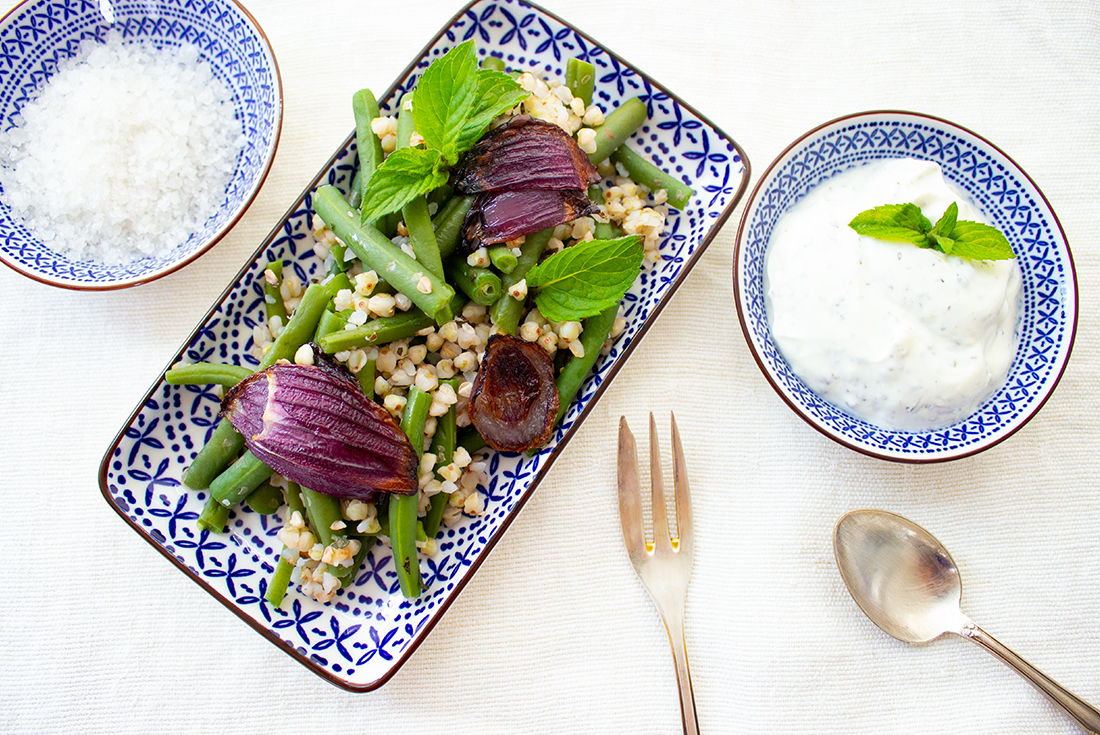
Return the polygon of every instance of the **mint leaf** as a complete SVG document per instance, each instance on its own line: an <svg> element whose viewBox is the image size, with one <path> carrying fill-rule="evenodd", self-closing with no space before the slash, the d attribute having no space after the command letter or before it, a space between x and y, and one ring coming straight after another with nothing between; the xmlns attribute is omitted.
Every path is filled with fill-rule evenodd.
<svg viewBox="0 0 1100 735"><path fill-rule="evenodd" d="M458 138L457 151L459 155L470 149L483 135L496 116L514 107L529 96L529 92L525 90L511 77L505 73L488 69L479 69L477 76L477 98L472 111Z"/></svg>
<svg viewBox="0 0 1100 735"><path fill-rule="evenodd" d="M933 230L930 221L924 217L919 208L912 204L885 205L860 213L848 223L858 234L885 240L906 242L925 248L932 246L926 234Z"/></svg>
<svg viewBox="0 0 1100 735"><path fill-rule="evenodd" d="M526 278L528 287L539 289L534 301L544 317L554 321L577 321L597 314L618 303L637 277L644 253L641 236L628 236L613 240L595 240L579 243L552 256L530 270Z"/></svg>
<svg viewBox="0 0 1100 735"><path fill-rule="evenodd" d="M933 232L928 235L934 249L937 249L946 254L953 254L956 243L954 239L945 236L939 235Z"/></svg>
<svg viewBox="0 0 1100 735"><path fill-rule="evenodd" d="M404 205L418 196L423 195L446 183L448 176L442 168L441 154L438 150L428 149L407 148L397 150L389 155L371 177L363 194L361 221L365 224L373 222L383 215L400 210Z"/></svg>
<svg viewBox="0 0 1100 735"><path fill-rule="evenodd" d="M458 154L456 143L479 98L478 69L472 39L456 46L444 56L431 64L422 75L414 93L412 113L417 132L423 137L427 146L438 150L447 164L455 164Z"/></svg>
<svg viewBox="0 0 1100 735"><path fill-rule="evenodd" d="M935 235L948 237L953 229L957 221L958 211L958 207L956 203L952 202L938 221L932 230L931 234Z"/></svg>
<svg viewBox="0 0 1100 735"><path fill-rule="evenodd" d="M981 223L968 221L959 221L954 227L950 235L955 240L954 255L982 260L993 260L1012 259L1016 257L1010 244L1005 236L996 228Z"/></svg>
<svg viewBox="0 0 1100 735"><path fill-rule="evenodd" d="M934 248L946 254L980 260L1012 259L1016 257L1006 237L998 229L981 223L969 221L957 221L958 205L952 202L934 227L917 206L911 203L881 206L858 214L848 225L859 234L884 240L908 242L923 248Z"/></svg>

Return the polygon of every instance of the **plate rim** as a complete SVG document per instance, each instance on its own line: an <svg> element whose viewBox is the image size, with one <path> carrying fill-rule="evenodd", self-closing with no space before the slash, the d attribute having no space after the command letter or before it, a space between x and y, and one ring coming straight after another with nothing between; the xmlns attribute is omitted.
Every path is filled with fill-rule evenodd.
<svg viewBox="0 0 1100 735"><path fill-rule="evenodd" d="M489 540L465 577L456 583L454 593L433 612L411 639L407 648L394 658L393 664L377 679L359 685L318 665L307 655L302 654L221 595L123 513L112 500L107 478L114 452L146 403L163 383L164 372L175 363L266 249L282 233L282 224L297 211L355 137L354 128L285 212L202 317L126 419L105 452L98 473L101 494L112 510L149 544L207 593L291 658L334 686L353 693L364 693L378 689L389 681L416 651L480 569L606 390L742 200L752 176L750 162L743 148L719 126L646 73L566 20L529 0L516 0L517 4L524 5L558 22L633 70L640 77L694 115L732 145L744 170L740 183L718 217L714 219L693 253L660 301L656 304L618 360L613 364L587 404L551 451L544 464ZM469 10L486 0L469 0L430 39L378 99L390 99L402 80L410 75L438 42Z"/></svg>
<svg viewBox="0 0 1100 735"><path fill-rule="evenodd" d="M869 457L901 464L926 465L954 461L970 457L994 447L1012 436L1032 420L1053 394L1067 368L1075 342L1079 317L1079 293L1076 269L1068 238L1056 212L1042 189L1019 163L993 142L965 126L935 115L908 110L885 108L866 110L839 116L818 125L800 135L780 152L766 168L746 200L736 233L732 274L735 303L743 337L758 368L770 386L793 413L818 432L842 446ZM1067 301L1072 304L1072 315L1065 357L1041 399L1016 425L980 444L957 452L945 452L932 456L911 456L894 454L863 445L830 430L814 420L782 390L758 353L744 309L741 285L741 269L744 239L748 222L761 191L772 175L793 150L825 129L858 119L873 116L906 116L935 122L958 130L982 142L1010 163L1034 189L1049 212L1065 246L1067 279Z"/></svg>

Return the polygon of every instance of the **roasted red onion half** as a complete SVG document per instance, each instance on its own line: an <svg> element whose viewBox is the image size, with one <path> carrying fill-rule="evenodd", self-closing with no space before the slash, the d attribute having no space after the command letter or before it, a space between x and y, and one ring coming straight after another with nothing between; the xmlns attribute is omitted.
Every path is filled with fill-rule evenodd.
<svg viewBox="0 0 1100 735"><path fill-rule="evenodd" d="M472 388L468 412L472 423L488 445L498 450L520 452L537 448L549 441L556 421L560 400L554 378L553 361L546 351L538 345L501 332L490 339Z"/></svg>
<svg viewBox="0 0 1100 735"><path fill-rule="evenodd" d="M451 178L455 189L461 193L523 189L560 190L582 190L599 181L598 171L573 138L556 124L521 115L484 135L469 153Z"/></svg>
<svg viewBox="0 0 1100 735"><path fill-rule="evenodd" d="M479 194L464 220L463 241L459 250L465 254L472 253L480 247L510 240L570 221L597 211L596 205L581 191L516 190L501 192L490 192Z"/></svg>
<svg viewBox="0 0 1100 735"><path fill-rule="evenodd" d="M600 180L596 168L571 136L555 124L521 115L484 135L468 154L451 179L458 192L479 194L464 222L460 252L468 254L481 247L518 238L593 213L597 208L586 196L586 188Z"/></svg>
<svg viewBox="0 0 1100 735"><path fill-rule="evenodd" d="M366 398L353 375L314 345L316 365L276 364L249 377L227 391L220 412L245 438L246 444L256 457L291 481L328 495L374 501L383 493L412 494L417 490L417 456L403 431L384 408Z"/></svg>

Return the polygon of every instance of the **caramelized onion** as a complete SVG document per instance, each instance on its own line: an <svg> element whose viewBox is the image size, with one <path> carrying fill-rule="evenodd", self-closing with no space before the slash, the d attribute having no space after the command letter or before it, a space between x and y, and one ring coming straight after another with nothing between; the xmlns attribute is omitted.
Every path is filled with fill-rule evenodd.
<svg viewBox="0 0 1100 735"><path fill-rule="evenodd" d="M521 452L542 446L550 439L559 408L559 396L554 378L553 361L544 349L537 345L501 332L490 339L472 388L469 406L469 415L472 423L488 445L498 450Z"/></svg>
<svg viewBox="0 0 1100 735"><path fill-rule="evenodd" d="M517 190L500 192L487 192L478 195L463 224L464 238L459 250L466 255L481 247L511 240L591 214L597 210L596 205L588 199L584 191Z"/></svg>
<svg viewBox="0 0 1100 735"><path fill-rule="evenodd" d="M246 444L255 456L289 480L331 496L376 500L382 492L410 495L417 491L417 456L403 431L384 408L366 398L353 375L314 345L316 366L277 364L256 373L227 391L220 411L245 438Z"/></svg>
<svg viewBox="0 0 1100 735"><path fill-rule="evenodd" d="M557 190L582 190L599 181L598 171L572 137L557 125L521 114L483 136L466 157L452 178L456 190L462 193L524 189Z"/></svg>

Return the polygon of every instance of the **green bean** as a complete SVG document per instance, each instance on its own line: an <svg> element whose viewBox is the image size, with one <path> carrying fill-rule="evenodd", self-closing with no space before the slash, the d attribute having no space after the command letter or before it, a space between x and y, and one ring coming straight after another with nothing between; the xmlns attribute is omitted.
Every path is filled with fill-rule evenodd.
<svg viewBox="0 0 1100 735"><path fill-rule="evenodd" d="M283 493L281 489L270 484L270 481L262 484L250 493L247 498L247 504L254 511L263 515L271 515L277 512L283 503Z"/></svg>
<svg viewBox="0 0 1100 735"><path fill-rule="evenodd" d="M415 198L404 206L401 211L417 261L439 277L443 276L442 260L428 209L426 196L421 195ZM410 138L416 133L414 117L410 108L415 95L412 91L401 97L401 113L398 117L396 149L403 149L412 147Z"/></svg>
<svg viewBox="0 0 1100 735"><path fill-rule="evenodd" d="M435 324L434 320L418 309L411 309L407 312L399 313L389 317L380 317L352 329L344 329L324 336L318 339L318 344L327 355L346 350L388 343L400 339L409 338L418 332Z"/></svg>
<svg viewBox="0 0 1100 735"><path fill-rule="evenodd" d="M349 205L356 209L360 209L362 202L362 189L364 188L363 179L363 174L362 170L356 170L347 199Z"/></svg>
<svg viewBox="0 0 1100 735"><path fill-rule="evenodd" d="M580 97L587 108L592 102L595 78L595 70L592 64L577 58L570 58L567 62L565 80L565 86L569 88L574 97Z"/></svg>
<svg viewBox="0 0 1100 735"><path fill-rule="evenodd" d="M233 365L201 362L192 364L174 366L165 373L165 381L172 385L199 385L216 384L231 387L251 375L253 371L249 368Z"/></svg>
<svg viewBox="0 0 1100 735"><path fill-rule="evenodd" d="M437 214L433 220L438 245L441 257L445 259L451 255L457 247L462 235L462 228L466 215L472 207L475 197L471 195L453 197Z"/></svg>
<svg viewBox="0 0 1100 735"><path fill-rule="evenodd" d="M610 223L596 222L593 230L593 234L596 239L605 240L610 240L617 239L626 235L620 228Z"/></svg>
<svg viewBox="0 0 1100 735"><path fill-rule="evenodd" d="M375 393L374 388L376 373L376 363L375 359L369 358L356 374L358 381L364 394L368 399L373 400Z"/></svg>
<svg viewBox="0 0 1100 735"><path fill-rule="evenodd" d="M277 564L268 584L268 589L265 598L276 607L280 606L287 590L296 563L287 560L288 548L284 546ZM285 499L288 509L283 522L289 522L294 512L298 512L305 521L306 514L299 486L288 480L285 495Z"/></svg>
<svg viewBox="0 0 1100 735"><path fill-rule="evenodd" d="M483 305L488 306L496 302L501 295L501 278L488 269L471 266L461 257L448 260L446 268L447 275L451 282L473 301Z"/></svg>
<svg viewBox="0 0 1100 735"><path fill-rule="evenodd" d="M517 257L507 245L500 244L492 246L488 250L491 263L501 273L507 275L513 271L518 261Z"/></svg>
<svg viewBox="0 0 1100 735"><path fill-rule="evenodd" d="M264 279L264 289L265 311L268 324L272 323L273 317L278 317L281 324L285 324L287 320L287 314L281 291L283 260L267 262L262 272ZM268 270L274 275L274 283L268 280L267 275Z"/></svg>
<svg viewBox="0 0 1100 735"><path fill-rule="evenodd" d="M315 535L323 546L331 546L335 538L346 536L337 531L333 531L332 525L342 521L342 514L340 502L337 498L300 486L300 491L309 525Z"/></svg>
<svg viewBox="0 0 1100 735"><path fill-rule="evenodd" d="M210 487L211 495L224 506L231 507L250 495L253 491L270 478L274 471L249 451L248 451L211 482Z"/></svg>
<svg viewBox="0 0 1100 735"><path fill-rule="evenodd" d="M286 517L288 521L295 510L303 516L304 521L306 518L306 513L300 487L298 484L288 480L287 483L287 489L285 495L285 499L288 509Z"/></svg>
<svg viewBox="0 0 1100 735"><path fill-rule="evenodd" d="M392 495L389 501L388 514L390 537L394 560L400 587L404 596L410 599L418 597L421 590L421 581L416 542L416 527L418 519L418 491L409 495ZM401 424L418 457L423 453L424 437L424 426L432 400L431 394L413 386L409 389Z"/></svg>
<svg viewBox="0 0 1100 735"><path fill-rule="evenodd" d="M285 597L294 569L296 565L286 559L281 553L276 567L268 583L265 599L276 608L280 607Z"/></svg>
<svg viewBox="0 0 1100 735"><path fill-rule="evenodd" d="M572 356L559 373L556 383L558 388L560 404L556 421L560 421L566 412L571 402L600 355L602 347L609 336L617 316L619 305L617 304L587 319L580 337L580 341L584 351L583 357Z"/></svg>
<svg viewBox="0 0 1100 735"><path fill-rule="evenodd" d="M390 537L392 542L392 538L390 528L390 523L387 512L387 516L379 516L379 522L380 528L379 535ZM415 537L417 542L423 543L427 541L427 537L423 523L423 519L418 518L416 524L416 533Z"/></svg>
<svg viewBox="0 0 1100 735"><path fill-rule="evenodd" d="M312 337L321 315L338 290L352 286L346 275L340 274L324 284L311 284L306 290L298 307L259 364L259 370L269 367L279 359L291 359L298 348ZM207 488L229 463L244 447L244 439L232 426L229 421L223 420L216 427L209 440L198 452L183 477L184 484L193 489Z"/></svg>
<svg viewBox="0 0 1100 735"><path fill-rule="evenodd" d="M447 413L437 418L437 427L432 442L432 451L436 456L436 466L441 467L450 464L453 460L457 432L456 417L457 413L455 405L451 405ZM449 493L440 492L430 498L430 508L423 522L426 538L436 538L444 510L450 497ZM446 384L457 392L461 381L457 378L452 378L441 381L441 385ZM437 479L443 480L437 473Z"/></svg>
<svg viewBox="0 0 1100 735"><path fill-rule="evenodd" d="M439 246L429 213L426 198L421 195L404 206L402 212L413 250L419 263L436 275L442 277L443 269Z"/></svg>
<svg viewBox="0 0 1100 735"><path fill-rule="evenodd" d="M481 68L502 72L506 72L506 65L503 59L488 55L482 59L480 63Z"/></svg>
<svg viewBox="0 0 1100 735"><path fill-rule="evenodd" d="M197 521L199 528L215 533L224 533L230 512L230 508L224 506L211 496L206 501Z"/></svg>
<svg viewBox="0 0 1100 735"><path fill-rule="evenodd" d="M487 446L486 442L479 432L471 425L459 430L457 438L457 445L463 447L471 455Z"/></svg>
<svg viewBox="0 0 1100 735"><path fill-rule="evenodd" d="M605 116L604 124L596 128L596 150L587 155L592 163L597 164L606 159L618 148L629 139L647 118L647 107L639 98L630 98L624 102L617 108Z"/></svg>
<svg viewBox="0 0 1100 735"><path fill-rule="evenodd" d="M663 171L650 161L624 144L609 156L613 162L623 165L635 183L645 185L652 193L664 189L668 196L668 203L682 211L694 195L693 190L670 174Z"/></svg>
<svg viewBox="0 0 1100 735"><path fill-rule="evenodd" d="M537 264L540 257L552 237L554 228L548 228L542 231L527 236L520 248L521 252L516 265L512 272L502 277L502 296L490 308L492 322L497 325L500 331L515 335L526 301L514 299L508 293L512 287L525 278L528 271Z"/></svg>
<svg viewBox="0 0 1100 735"><path fill-rule="evenodd" d="M353 196L358 199L356 206L362 201L362 194L375 170L380 166L383 160L383 153L380 140L371 127L371 122L380 116L378 104L374 95L369 89L361 89L352 95L352 108L356 126L356 135L359 164L359 173L353 182Z"/></svg>
<svg viewBox="0 0 1100 735"><path fill-rule="evenodd" d="M321 317L332 300L340 290L353 288L349 279L345 274L339 274L323 284L311 284L306 290L299 305L291 318L260 362L258 370L266 369L280 359L292 360L297 349L312 338Z"/></svg>
<svg viewBox="0 0 1100 735"><path fill-rule="evenodd" d="M404 294L425 313L431 316L441 325L453 317L448 307L455 291L440 278L397 247L373 226L360 224L337 189L331 186L322 186L314 193L313 202L316 212L341 240L351 248L363 263ZM423 280L425 291L420 290Z"/></svg>
<svg viewBox="0 0 1100 735"><path fill-rule="evenodd" d="M239 454L245 446L245 438L236 431L228 420L222 420L213 431L209 439L199 451L184 474L182 480L185 485L193 489L204 489L209 487L211 481L228 465L232 458Z"/></svg>
<svg viewBox="0 0 1100 735"><path fill-rule="evenodd" d="M315 342L330 334L337 333L343 330L347 320L336 313L326 310L320 317L314 337Z"/></svg>

